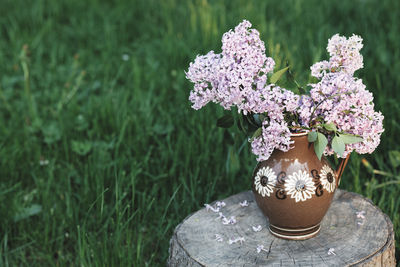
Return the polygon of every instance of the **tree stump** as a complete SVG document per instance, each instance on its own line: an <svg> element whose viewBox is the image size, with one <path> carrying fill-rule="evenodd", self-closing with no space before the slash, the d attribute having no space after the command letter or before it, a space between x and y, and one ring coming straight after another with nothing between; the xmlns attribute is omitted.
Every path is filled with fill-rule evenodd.
<svg viewBox="0 0 400 267"><path fill-rule="evenodd" d="M204 208L187 217L181 224L177 226L170 242L168 265L173 266L346 266L350 265L365 266L395 266L393 225L387 215L383 214L371 201L357 194L341 190L337 190L332 204L321 224L321 231L316 237L302 241L294 241L279 239L270 234L268 227L268 220L261 212L255 202L252 191L244 192L225 199L226 206L221 207L219 211ZM230 217L235 215L236 223L229 222ZM248 206L240 205L247 199ZM220 214L224 215L226 219L224 222ZM216 203L212 203L212 207L216 208ZM261 230L255 229L261 224Z"/></svg>

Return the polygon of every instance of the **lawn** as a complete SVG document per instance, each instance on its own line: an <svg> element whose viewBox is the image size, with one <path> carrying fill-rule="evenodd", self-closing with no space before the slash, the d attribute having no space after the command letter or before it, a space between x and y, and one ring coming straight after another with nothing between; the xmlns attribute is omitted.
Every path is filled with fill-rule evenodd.
<svg viewBox="0 0 400 267"><path fill-rule="evenodd" d="M352 154L349 165L345 171L341 188L359 193L372 199L394 222L397 244L400 240L400 155L399 151L400 89L400 1L363 0L345 1L297 0L242 1L177 1L173 0L123 1L26 1L1 0L0 8L0 266L28 265L33 266L150 266L165 265L168 254L169 239L178 223L205 203L250 189L252 170L257 162L248 145L239 150L245 138L237 130L230 133L234 141L215 125L215 120L225 112L213 104L200 111L191 110L188 98L192 86L185 78L185 71L195 56L213 49L220 53L221 35L244 19L250 20L266 42L268 54L276 60L278 69L288 61L301 84L308 84L311 63L328 58L325 49L328 40L335 32L350 36L354 32L364 37L364 69L356 73L374 94L376 107L385 115L385 130L379 148L371 155ZM364 157L370 164L361 164ZM400 252L398 243L397 256L399 262Z"/></svg>

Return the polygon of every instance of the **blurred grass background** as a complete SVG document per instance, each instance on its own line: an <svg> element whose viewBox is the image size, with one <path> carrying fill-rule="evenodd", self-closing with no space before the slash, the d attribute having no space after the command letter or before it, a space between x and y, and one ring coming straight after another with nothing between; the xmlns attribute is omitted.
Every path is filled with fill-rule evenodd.
<svg viewBox="0 0 400 267"><path fill-rule="evenodd" d="M361 164L362 156L353 154L344 175L341 188L359 193L372 199L394 221L397 243L400 239L400 223L399 144L400 94L400 2L384 0L325 1L317 0L217 1L196 0L192 1L163 0L133 1L43 1L1 0L0 6L0 266L26 265L35 266L79 265L84 266L148 266L165 265L168 254L169 239L178 223L205 203L250 189L252 170L257 162L247 146L240 150L244 137L235 131L228 135L214 125L216 118L223 114L221 108L211 105L198 112L191 109L188 97L192 85L186 80L184 72L195 56L211 50L220 51L222 34L247 18L260 32L270 54L277 62L277 67L289 61L299 81L305 85L309 79L309 68L313 62L327 58L325 48L328 40L335 32L346 35L359 34L365 39L363 51L365 68L356 73L374 94L376 107L385 115L385 131L380 145L374 154L365 156L368 168ZM230 137L234 138L235 144L229 144Z"/></svg>

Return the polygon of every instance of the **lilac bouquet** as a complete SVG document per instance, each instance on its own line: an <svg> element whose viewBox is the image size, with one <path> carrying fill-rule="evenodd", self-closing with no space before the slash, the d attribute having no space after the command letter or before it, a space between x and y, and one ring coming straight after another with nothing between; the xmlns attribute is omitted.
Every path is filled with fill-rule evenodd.
<svg viewBox="0 0 400 267"><path fill-rule="evenodd" d="M315 63L311 68L311 75L318 79L318 82L310 84L305 89L296 82L297 88L291 90L280 87L276 84L284 74L293 79L289 66L273 73L276 62L265 54L265 47L258 31L251 28L251 23L245 20L236 27L222 36L222 52L218 54L212 51L205 55L199 55L190 65L185 77L195 84L189 98L196 110L211 102L217 103L227 110L235 109L234 116L228 114L217 121L217 126L230 127L236 122L239 128L249 134L252 151L259 161L267 160L275 149L286 151L292 148L291 133L308 132L308 140L314 143L315 151L318 157L335 154L339 157L345 158L354 150L358 153L372 153L378 145L383 131L383 115L379 112L374 111L373 96L365 87L361 79L354 77L354 72L363 67L363 58L360 52L363 40L358 36L354 35L348 39L337 34L328 41L329 60Z"/></svg>

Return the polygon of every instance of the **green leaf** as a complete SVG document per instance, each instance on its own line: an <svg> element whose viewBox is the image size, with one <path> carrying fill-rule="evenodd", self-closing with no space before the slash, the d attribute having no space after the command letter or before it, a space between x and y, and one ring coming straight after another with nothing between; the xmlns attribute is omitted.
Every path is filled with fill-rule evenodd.
<svg viewBox="0 0 400 267"><path fill-rule="evenodd" d="M29 207L24 208L14 216L14 222L18 222L19 221L30 217L40 213L42 210L42 206L38 204L33 204Z"/></svg>
<svg viewBox="0 0 400 267"><path fill-rule="evenodd" d="M334 136L333 140L332 141L332 149L340 156L342 156L345 150L345 145L341 137L339 136Z"/></svg>
<svg viewBox="0 0 400 267"><path fill-rule="evenodd" d="M81 114L77 116L75 120L75 126L74 128L78 131L85 131L89 128L89 124L88 122L83 115L82 116Z"/></svg>
<svg viewBox="0 0 400 267"><path fill-rule="evenodd" d="M84 156L88 154L91 151L92 147L92 142L86 141L72 141L71 147L72 151L78 154L79 155Z"/></svg>
<svg viewBox="0 0 400 267"><path fill-rule="evenodd" d="M308 141L311 142L315 142L317 139L317 132L312 131L308 133Z"/></svg>
<svg viewBox="0 0 400 267"><path fill-rule="evenodd" d="M251 139L252 140L253 140L258 137L262 134L262 127L261 127L257 129L254 133Z"/></svg>
<svg viewBox="0 0 400 267"><path fill-rule="evenodd" d="M398 168L396 167L400 166L400 151L392 150L393 151L389 151L389 159L391 163L391 164L394 168Z"/></svg>
<svg viewBox="0 0 400 267"><path fill-rule="evenodd" d="M337 129L334 123L325 123L327 124L323 124L323 126L326 130L331 131L332 131L336 132L337 130Z"/></svg>
<svg viewBox="0 0 400 267"><path fill-rule="evenodd" d="M270 79L270 82L274 84L277 83L282 76L289 68L290 67L286 67L284 68L280 70L279 70L272 75Z"/></svg>
<svg viewBox="0 0 400 267"><path fill-rule="evenodd" d="M229 114L222 117L217 120L217 127L225 128L229 128L229 127L233 126L234 122L234 119L232 115Z"/></svg>
<svg viewBox="0 0 400 267"><path fill-rule="evenodd" d="M244 128L245 130L247 135L249 135L253 133L255 131L261 126L256 124L258 123L256 123L251 115L243 115L244 119Z"/></svg>
<svg viewBox="0 0 400 267"><path fill-rule="evenodd" d="M341 134L339 135L342 140L344 144L350 144L357 143L363 141L363 138L360 137L355 135L347 134Z"/></svg>
<svg viewBox="0 0 400 267"><path fill-rule="evenodd" d="M314 149L317 156L320 161L322 156L322 155L328 143L328 141L326 137L321 133L317 133L318 135L317 139L314 144Z"/></svg>
<svg viewBox="0 0 400 267"><path fill-rule="evenodd" d="M42 129L41 128L44 138L44 142L49 145L54 143L60 140L62 136L62 133L57 122L52 122L48 124L43 126Z"/></svg>

